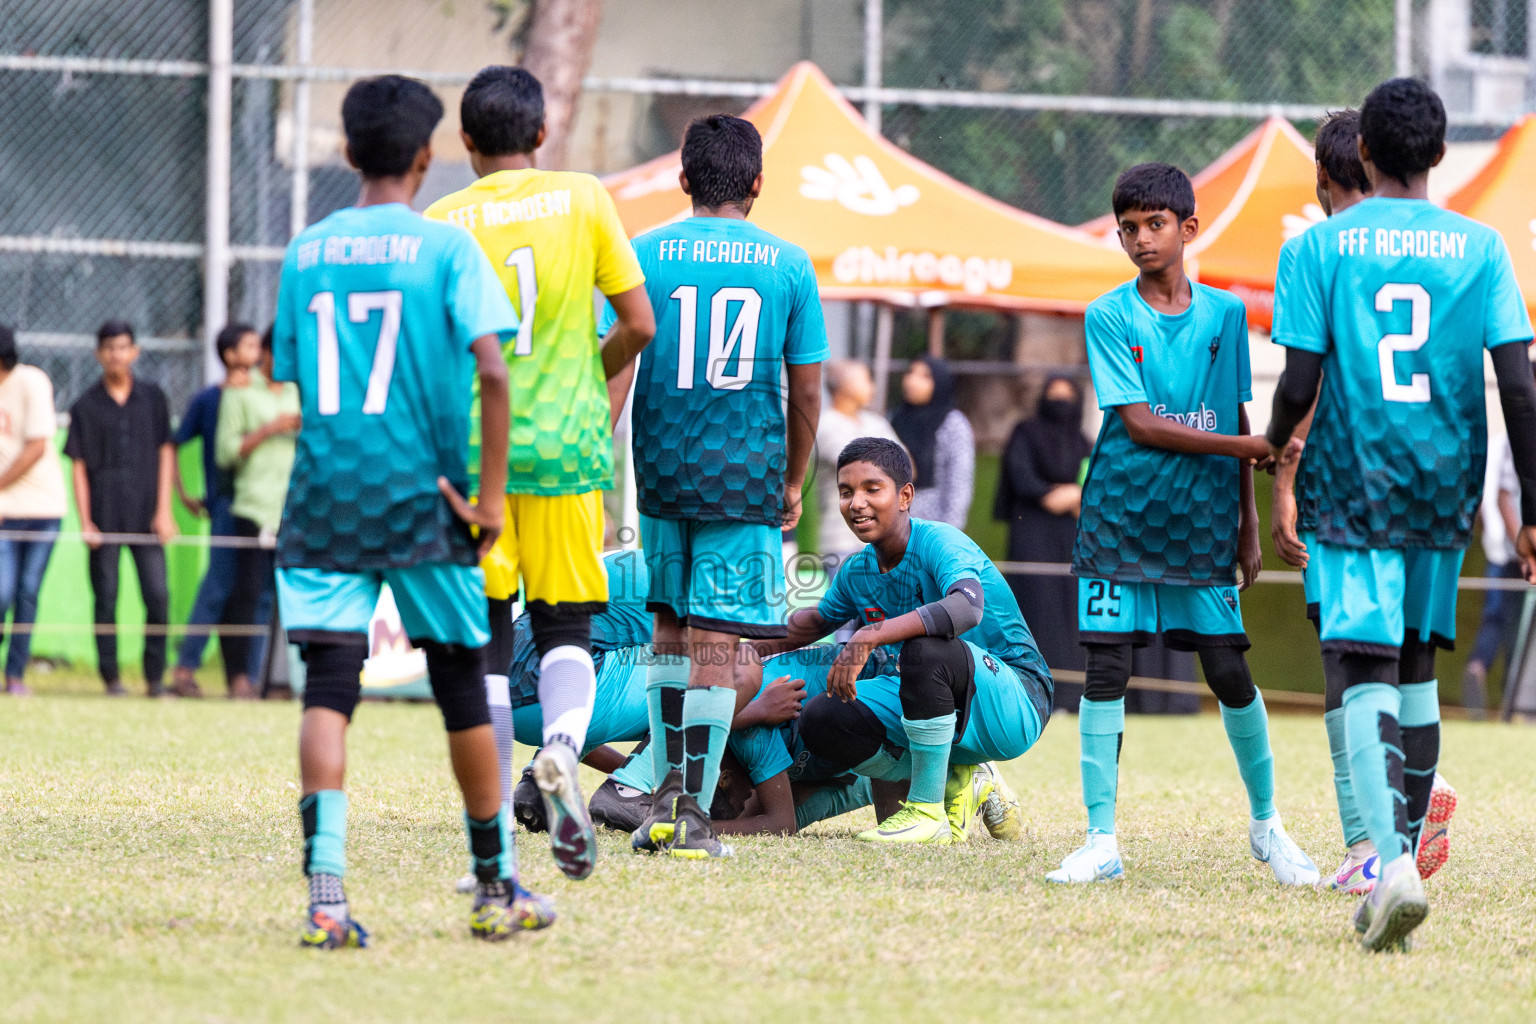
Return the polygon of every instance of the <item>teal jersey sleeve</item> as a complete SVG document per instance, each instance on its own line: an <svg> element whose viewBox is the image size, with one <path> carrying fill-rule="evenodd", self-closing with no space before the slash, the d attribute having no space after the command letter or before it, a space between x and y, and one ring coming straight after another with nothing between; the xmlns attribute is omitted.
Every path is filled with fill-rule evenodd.
<svg viewBox="0 0 1536 1024"><path fill-rule="evenodd" d="M605 337L617 321L617 315L611 303L605 299L598 321L597 332L599 337Z"/></svg>
<svg viewBox="0 0 1536 1024"><path fill-rule="evenodd" d="M801 257L789 313L784 352L784 362L793 365L820 363L826 361L830 355L823 313L813 267L808 258Z"/></svg>
<svg viewBox="0 0 1536 1024"><path fill-rule="evenodd" d="M1230 316L1232 339L1237 351L1238 400L1241 404L1253 401L1251 369L1251 358L1248 328L1245 309L1239 305Z"/></svg>
<svg viewBox="0 0 1536 1024"><path fill-rule="evenodd" d="M298 290L295 280L296 267L295 244L290 243L284 257L283 270L280 278L275 318L273 325L273 380L281 382L298 381L298 372L296 348L298 332L296 300Z"/></svg>
<svg viewBox="0 0 1536 1024"><path fill-rule="evenodd" d="M447 284L447 306L456 344L468 349L477 338L493 334L504 336L517 332L519 321L508 297L487 257L473 237L467 231L456 230L450 261L450 275Z"/></svg>
<svg viewBox="0 0 1536 1024"><path fill-rule="evenodd" d="M1113 292L1089 305L1085 318L1085 335L1088 360L1099 407L1104 409L1149 401L1137 366L1141 354L1131 338L1129 330L1116 303L1109 301L1117 294Z"/></svg>
<svg viewBox="0 0 1536 1024"><path fill-rule="evenodd" d="M917 564L932 576L941 595L947 594L954 585L963 580L981 580L986 564L991 564L978 547L961 533L935 529L915 531Z"/></svg>
<svg viewBox="0 0 1536 1024"><path fill-rule="evenodd" d="M729 749L747 771L753 785L757 786L768 779L788 770L793 762L779 728L767 726L755 726L745 730L731 732L728 742Z"/></svg>
<svg viewBox="0 0 1536 1024"><path fill-rule="evenodd" d="M1515 276L1509 252L1501 236L1490 232L1486 266L1488 267L1488 288L1483 329L1484 347L1489 349L1514 341L1529 342L1533 336L1532 325Z"/></svg>
<svg viewBox="0 0 1536 1024"><path fill-rule="evenodd" d="M1278 344L1288 328L1285 320L1289 304L1289 291L1296 261L1296 255L1303 236L1296 236L1285 241L1280 250L1278 257L1271 320L1271 340Z"/></svg>
<svg viewBox="0 0 1536 1024"><path fill-rule="evenodd" d="M830 585L818 604L818 613L829 624L840 625L854 618L858 612L849 584L858 572L862 572L865 553L861 551L845 561L837 575L833 577Z"/></svg>
<svg viewBox="0 0 1536 1024"><path fill-rule="evenodd" d="M1323 235L1318 224L1298 239L1290 271L1277 278L1276 308L1277 321L1273 335L1275 341L1281 345L1327 355L1331 345L1325 298L1323 254L1321 246ZM1278 287L1283 280L1283 293Z"/></svg>

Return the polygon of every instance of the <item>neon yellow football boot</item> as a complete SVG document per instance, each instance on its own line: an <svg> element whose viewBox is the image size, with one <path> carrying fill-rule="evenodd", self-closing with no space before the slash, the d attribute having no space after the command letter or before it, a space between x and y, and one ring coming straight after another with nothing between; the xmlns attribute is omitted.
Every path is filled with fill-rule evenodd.
<svg viewBox="0 0 1536 1024"><path fill-rule="evenodd" d="M916 803L904 801L899 809L874 829L859 833L856 838L860 841L878 843L948 845L953 841L950 824L944 805L939 803Z"/></svg>

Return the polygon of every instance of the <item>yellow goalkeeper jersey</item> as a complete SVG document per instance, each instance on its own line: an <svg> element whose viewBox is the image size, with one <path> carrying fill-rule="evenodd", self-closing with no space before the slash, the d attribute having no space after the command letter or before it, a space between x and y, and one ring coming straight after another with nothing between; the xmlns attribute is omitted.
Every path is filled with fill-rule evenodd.
<svg viewBox="0 0 1536 1024"><path fill-rule="evenodd" d="M508 368L511 412L507 493L548 495L579 494L611 486L613 463L608 399L596 326L594 288L609 296L642 285L644 278L609 193L594 176L575 172L522 169L497 171L432 204L424 213L470 230L490 260L521 319L516 336L502 340ZM478 400L471 433L471 466L479 467Z"/></svg>

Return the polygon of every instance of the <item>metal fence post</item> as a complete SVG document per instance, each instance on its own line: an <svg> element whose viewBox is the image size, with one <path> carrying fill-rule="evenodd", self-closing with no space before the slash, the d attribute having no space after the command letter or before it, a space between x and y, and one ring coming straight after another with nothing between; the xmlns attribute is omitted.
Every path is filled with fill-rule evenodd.
<svg viewBox="0 0 1536 1024"><path fill-rule="evenodd" d="M1412 0L1395 0L1394 47L1394 73L1396 77L1408 77L1412 75L1412 19L1413 7Z"/></svg>
<svg viewBox="0 0 1536 1024"><path fill-rule="evenodd" d="M864 34L864 84L866 88L877 89L882 85L883 58L883 0L866 0ZM864 118L874 132L880 133L882 121L882 106L879 100L871 98L864 103Z"/></svg>
<svg viewBox="0 0 1536 1024"><path fill-rule="evenodd" d="M223 368L213 349L213 338L228 320L230 257L230 203L233 36L233 0L209 0L209 46L205 240L204 265L203 326L205 381L216 381L223 376Z"/></svg>
<svg viewBox="0 0 1536 1024"><path fill-rule="evenodd" d="M296 62L303 70L303 77L296 79L293 98L293 162L289 238L293 238L307 226L309 188L308 153L311 82L308 73L312 58L314 9L312 0L300 0L297 11Z"/></svg>

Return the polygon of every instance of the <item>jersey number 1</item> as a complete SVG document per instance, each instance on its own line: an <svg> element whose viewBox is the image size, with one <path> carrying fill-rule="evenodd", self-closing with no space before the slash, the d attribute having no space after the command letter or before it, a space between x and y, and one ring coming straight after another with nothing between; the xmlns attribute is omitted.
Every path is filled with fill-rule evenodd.
<svg viewBox="0 0 1536 1024"><path fill-rule="evenodd" d="M1383 396L1386 401L1410 403L1428 402L1432 399L1428 373L1413 373L1408 384L1400 384L1397 379L1394 358L1397 353L1415 352L1424 346L1429 339L1431 300L1428 291L1416 283L1387 283L1379 289L1375 297L1376 312L1390 313L1398 301L1407 301L1411 306L1409 334L1396 333L1383 335L1377 346Z"/></svg>
<svg viewBox="0 0 1536 1024"><path fill-rule="evenodd" d="M347 312L349 323L366 324L376 310L383 314L362 408L363 414L378 415L385 411L394 364L401 319L403 295L400 291L356 292L347 294ZM318 292L312 298L307 310L315 315L318 339L317 397L319 414L323 416L336 415L340 410L340 357L335 294L331 292Z"/></svg>
<svg viewBox="0 0 1536 1024"><path fill-rule="evenodd" d="M516 269L519 295L518 326L513 352L513 356L527 356L532 354L533 332L538 290L533 246L524 246L512 251L505 260L505 265Z"/></svg>

